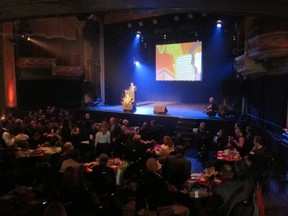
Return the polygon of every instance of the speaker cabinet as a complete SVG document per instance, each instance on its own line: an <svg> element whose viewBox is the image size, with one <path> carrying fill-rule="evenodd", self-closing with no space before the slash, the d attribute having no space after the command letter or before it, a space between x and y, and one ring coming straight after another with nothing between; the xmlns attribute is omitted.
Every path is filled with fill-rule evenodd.
<svg viewBox="0 0 288 216"><path fill-rule="evenodd" d="M154 106L154 108L153 112L156 114L166 114L168 111L166 106Z"/></svg>

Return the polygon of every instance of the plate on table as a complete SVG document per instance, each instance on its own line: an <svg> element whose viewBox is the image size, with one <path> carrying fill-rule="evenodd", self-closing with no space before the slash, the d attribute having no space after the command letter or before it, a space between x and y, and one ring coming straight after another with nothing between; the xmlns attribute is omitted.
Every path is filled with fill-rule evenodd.
<svg viewBox="0 0 288 216"><path fill-rule="evenodd" d="M200 177L204 175L201 173L192 173L190 176L190 177L192 180L196 180L200 178Z"/></svg>

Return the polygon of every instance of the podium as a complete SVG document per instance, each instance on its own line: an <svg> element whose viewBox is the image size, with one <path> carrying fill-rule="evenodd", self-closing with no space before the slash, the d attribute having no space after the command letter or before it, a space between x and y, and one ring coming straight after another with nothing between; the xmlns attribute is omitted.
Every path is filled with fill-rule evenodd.
<svg viewBox="0 0 288 216"><path fill-rule="evenodd" d="M122 102L124 112L125 111L134 111L136 109L135 96L135 91L131 90L124 90L125 94Z"/></svg>
<svg viewBox="0 0 288 216"><path fill-rule="evenodd" d="M134 103L135 99L135 91L131 90L127 90L123 91L125 92L125 99L127 97L131 98L131 99Z"/></svg>

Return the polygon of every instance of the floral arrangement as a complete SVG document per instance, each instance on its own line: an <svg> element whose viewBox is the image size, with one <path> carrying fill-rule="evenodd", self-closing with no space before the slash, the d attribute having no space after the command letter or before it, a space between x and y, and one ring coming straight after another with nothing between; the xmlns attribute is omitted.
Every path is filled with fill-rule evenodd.
<svg viewBox="0 0 288 216"><path fill-rule="evenodd" d="M121 102L124 107L128 106L129 105L133 105L134 101L130 95L128 94L127 94L122 98Z"/></svg>

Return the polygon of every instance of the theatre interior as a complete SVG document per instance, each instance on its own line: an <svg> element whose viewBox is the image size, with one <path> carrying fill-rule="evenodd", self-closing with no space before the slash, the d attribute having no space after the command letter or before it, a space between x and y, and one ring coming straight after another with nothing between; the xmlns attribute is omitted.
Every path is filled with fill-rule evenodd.
<svg viewBox="0 0 288 216"><path fill-rule="evenodd" d="M242 0L228 1L196 0L164 1L148 0L144 1L94 0L2 0L0 4L0 156L0 215L5 216L66 216L103 216L166 216L170 215L201 216L287 216L288 172L288 0Z"/></svg>

